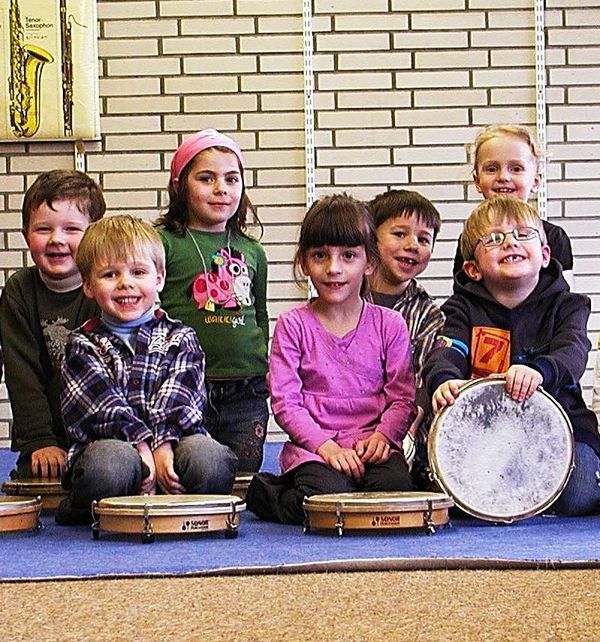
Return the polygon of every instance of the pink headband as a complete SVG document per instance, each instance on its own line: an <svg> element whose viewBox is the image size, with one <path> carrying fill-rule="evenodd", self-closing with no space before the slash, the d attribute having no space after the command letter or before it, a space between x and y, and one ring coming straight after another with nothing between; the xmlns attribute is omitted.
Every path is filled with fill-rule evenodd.
<svg viewBox="0 0 600 642"><path fill-rule="evenodd" d="M205 129L195 134L183 142L176 150L172 158L170 166L170 175L171 181L179 177L185 167L197 154L206 149L219 146L224 147L232 151L237 157L242 168L243 168L243 156L240 147L230 138L214 129Z"/></svg>

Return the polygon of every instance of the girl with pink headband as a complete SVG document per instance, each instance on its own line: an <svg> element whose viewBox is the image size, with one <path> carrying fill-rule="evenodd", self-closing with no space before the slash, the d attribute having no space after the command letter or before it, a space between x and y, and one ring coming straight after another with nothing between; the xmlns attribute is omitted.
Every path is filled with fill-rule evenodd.
<svg viewBox="0 0 600 642"><path fill-rule="evenodd" d="M195 329L206 358L206 388L205 427L216 440L230 447L238 457L238 470L248 472L257 471L261 466L268 418L266 375L269 328L266 304L267 278L267 260L262 244L247 234L247 213L251 211L257 221L256 212L245 192L243 176L243 154L237 143L229 137L213 129L205 129L186 139L176 150L171 160L168 209L157 223L166 253L166 279L161 298L162 307L173 317L181 320Z"/></svg>

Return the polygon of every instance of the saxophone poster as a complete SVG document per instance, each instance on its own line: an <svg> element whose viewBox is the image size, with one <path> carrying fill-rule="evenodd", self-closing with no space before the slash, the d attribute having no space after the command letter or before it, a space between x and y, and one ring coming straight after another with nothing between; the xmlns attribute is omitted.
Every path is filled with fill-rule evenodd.
<svg viewBox="0 0 600 642"><path fill-rule="evenodd" d="M99 113L96 0L0 0L0 142L27 142L36 140L83 139L95 139L100 137Z"/></svg>

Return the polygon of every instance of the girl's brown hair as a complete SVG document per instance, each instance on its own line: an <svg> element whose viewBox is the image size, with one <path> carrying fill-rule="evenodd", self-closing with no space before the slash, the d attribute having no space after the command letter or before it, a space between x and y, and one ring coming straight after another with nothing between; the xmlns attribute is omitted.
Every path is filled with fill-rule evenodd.
<svg viewBox="0 0 600 642"><path fill-rule="evenodd" d="M170 180L168 187L169 203L167 211L157 220L156 225L161 226L179 236L183 237L189 224L189 215L187 206L188 198L188 178L196 156L187 163L181 173L177 182ZM251 212L256 223L259 227L262 235L263 227L256 210L246 193L243 175L243 168L239 165L243 187L239 205L234 215L226 222L226 229L235 234L239 234L252 239L247 233L247 222L248 212ZM212 150L217 150L221 152L235 155L233 151L226 147L216 146L204 150L199 154L208 153Z"/></svg>
<svg viewBox="0 0 600 642"><path fill-rule="evenodd" d="M294 277L297 284L303 285L305 281L302 270L302 266L310 249L323 246L344 247L364 246L368 262L376 263L378 259L377 241L371 215L366 204L343 193L326 196L314 202L308 211L301 226L299 242L294 259Z"/></svg>

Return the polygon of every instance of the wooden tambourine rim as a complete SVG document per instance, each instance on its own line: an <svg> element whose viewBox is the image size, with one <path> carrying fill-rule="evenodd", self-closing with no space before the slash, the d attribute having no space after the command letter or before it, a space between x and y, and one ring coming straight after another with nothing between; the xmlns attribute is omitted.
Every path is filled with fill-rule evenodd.
<svg viewBox="0 0 600 642"><path fill-rule="evenodd" d="M378 492L348 493L313 495L304 499L303 508L310 510L328 512L339 504L347 513L354 512L358 513L367 511L392 512L406 512L428 510L430 501L434 508L450 508L453 504L452 498L442 493L419 491L408 491L406 492Z"/></svg>
<svg viewBox="0 0 600 642"><path fill-rule="evenodd" d="M239 497L234 495L189 495L123 496L119 497L105 498L97 502L96 511L99 515L108 514L134 517L144 513L147 506L149 515L175 515L184 516L198 514L204 515L231 511L233 504L236 510L244 511L246 507Z"/></svg>
<svg viewBox="0 0 600 642"><path fill-rule="evenodd" d="M315 495L305 498L303 504L309 527L319 529L337 529L340 534L342 530L358 530L420 528L430 528L434 526L442 526L448 523L448 510L453 504L452 499L442 493L399 493L347 493L324 495ZM407 501L402 501L402 496L413 496ZM344 521L340 530L340 515ZM383 500L386 495L387 501Z"/></svg>
<svg viewBox="0 0 600 642"><path fill-rule="evenodd" d="M41 497L43 506L43 510L54 510L67 495L67 491L61 486L60 480L54 479L47 481L40 478L31 478L27 479L6 480L2 485L2 490L7 496L24 497Z"/></svg>
<svg viewBox="0 0 600 642"><path fill-rule="evenodd" d="M40 523L39 517L42 507L42 501L38 498L24 499L6 496L7 497L0 497L0 532L6 532L24 530L30 530L38 528Z"/></svg>
<svg viewBox="0 0 600 642"><path fill-rule="evenodd" d="M148 523L153 534L194 534L218 531L229 531L237 529L240 523L240 514L247 506L236 495L185 495L171 496L159 495L157 496L137 496L106 498L101 500L93 505L93 511L98 530L124 534L144 534Z"/></svg>
<svg viewBox="0 0 600 642"><path fill-rule="evenodd" d="M444 419L448 413L452 411L453 406L447 406L440 411L433 420L428 440L428 458L434 479L449 496L454 500L455 504L465 512L475 517L483 520L510 524L514 522L532 517L540 513L550 506L559 496L564 489L574 466L574 438L571 424L568 416L564 410L553 397L540 387L534 394L542 395L553 407L563 419L564 425L567 429L566 436L569 453L567 458L571 461L565 468L564 478L560 485L548 499L529 510L516 515L494 515L483 512L471 506L460 498L449 486L444 479L443 471L440 470L436 454L436 445ZM506 380L503 375L493 375L489 377L471 380L461 387L459 395L470 389L483 386L504 386Z"/></svg>

